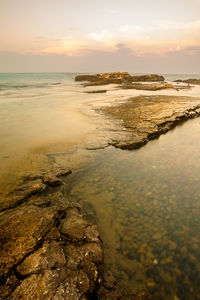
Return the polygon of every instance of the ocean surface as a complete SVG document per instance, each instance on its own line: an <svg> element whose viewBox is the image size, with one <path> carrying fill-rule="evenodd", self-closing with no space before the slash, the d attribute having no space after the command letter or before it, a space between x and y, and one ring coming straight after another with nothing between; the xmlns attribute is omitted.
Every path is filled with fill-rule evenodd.
<svg viewBox="0 0 200 300"><path fill-rule="evenodd" d="M113 85L97 88L109 90L106 94L86 94L97 87L84 87L74 81L75 73L29 73L25 74L0 74L0 195L3 196L9 186L13 184L19 176L26 172L48 169L54 163L71 167L73 172L67 179L66 189L73 199L80 201L88 218L97 223L103 243L105 264L123 284L131 288L147 287L153 295L153 299L186 300L200 299L200 217L200 138L200 118L190 120L138 150L132 151L124 151L110 147L103 149L109 139L121 133L121 128L97 111L100 107L120 102L129 97L140 95L141 91L119 90ZM192 90L184 91L165 90L157 92L142 91L145 95L156 94L200 96L200 87L196 86ZM177 79L200 78L200 75L163 74L168 82Z"/></svg>

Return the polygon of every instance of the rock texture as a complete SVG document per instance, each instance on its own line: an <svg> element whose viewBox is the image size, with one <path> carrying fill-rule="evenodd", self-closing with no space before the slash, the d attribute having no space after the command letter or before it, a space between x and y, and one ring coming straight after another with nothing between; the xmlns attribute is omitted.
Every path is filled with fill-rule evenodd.
<svg viewBox="0 0 200 300"><path fill-rule="evenodd" d="M179 90L186 89L190 89L190 85L184 86L186 85L175 85L168 83L152 83L146 84L138 83L134 83L126 81L120 87L120 88L125 89L129 89L144 90L155 91L165 89L172 89Z"/></svg>
<svg viewBox="0 0 200 300"><path fill-rule="evenodd" d="M138 294L134 295L122 290L110 272L104 269L101 243L98 230L96 226L88 222L82 215L78 204L73 204L66 193L61 191L58 185L65 184L61 177L69 175L71 170L56 167L47 174L43 173L37 174L27 174L23 176L13 191L11 191L8 198L10 200L5 199L6 205L1 204L0 223L0 299L8 299L13 300L24 299L28 300L37 299L43 300L50 299L63 299L68 300L89 299L151 299L147 291L142 291L142 296L138 298Z"/></svg>
<svg viewBox="0 0 200 300"><path fill-rule="evenodd" d="M127 100L125 103L115 106L109 107L102 109L103 112L122 121L126 131L130 133L128 139L122 134L118 140L113 140L111 144L118 148L125 149L134 149L139 148L146 144L151 139L153 139L168 131L179 123L183 121L200 115L200 98L168 96L139 96Z"/></svg>
<svg viewBox="0 0 200 300"><path fill-rule="evenodd" d="M112 84L120 84L127 81L130 82L139 82L143 81L148 82L164 81L164 77L159 75L153 74L144 75L140 76L131 76L129 73L125 72L114 72L112 73L101 73L93 75L79 75L75 77L75 81L89 81L89 83L84 83L83 86L94 86Z"/></svg>
<svg viewBox="0 0 200 300"><path fill-rule="evenodd" d="M102 73L91 75L79 75L75 77L75 81L96 81L100 80L121 79L125 79L130 77L129 73L125 72L112 72L110 73Z"/></svg>
<svg viewBox="0 0 200 300"><path fill-rule="evenodd" d="M175 80L175 82L180 82L184 83L193 84L200 85L200 79L199 79L189 78L191 79L181 80Z"/></svg>
<svg viewBox="0 0 200 300"><path fill-rule="evenodd" d="M129 78L131 79L127 79L133 82L155 82L164 81L165 79L164 77L156 74L146 74L148 75L132 76Z"/></svg>

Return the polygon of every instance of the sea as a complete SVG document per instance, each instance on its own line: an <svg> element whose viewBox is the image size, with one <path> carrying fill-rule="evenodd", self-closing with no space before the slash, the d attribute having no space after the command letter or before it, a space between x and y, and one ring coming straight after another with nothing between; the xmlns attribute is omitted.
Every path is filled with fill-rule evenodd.
<svg viewBox="0 0 200 300"><path fill-rule="evenodd" d="M4 197L10 187L26 172L35 172L39 170L47 170L54 164L71 167L72 173L67 180L68 193L81 204L87 217L98 225L103 245L105 265L123 285L131 289L147 288L152 295L153 299L186 300L200 299L200 185L200 118L189 120L140 149L131 151L121 150L108 145L109 141L122 133L121 124L113 124L112 120L102 114L99 109L106 106L120 103L131 96L155 94L155 92L145 91L121 90L114 85L86 88L74 79L77 73L0 73L0 196ZM164 90L156 92L162 95L200 96L200 87L196 86L191 90ZM177 79L200 78L200 74L162 74L168 83ZM107 93L95 94L86 92L99 89L106 89Z"/></svg>

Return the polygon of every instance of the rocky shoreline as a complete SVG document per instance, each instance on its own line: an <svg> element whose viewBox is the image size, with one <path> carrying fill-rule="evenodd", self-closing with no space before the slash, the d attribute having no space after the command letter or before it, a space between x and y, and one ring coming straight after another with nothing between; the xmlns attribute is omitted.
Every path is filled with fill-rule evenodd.
<svg viewBox="0 0 200 300"><path fill-rule="evenodd" d="M124 133L117 140L113 140L110 144L117 148L126 149L136 149L141 147L148 143L149 140L154 139L167 132L174 127L184 121L199 116L200 114L200 98L188 97L166 96L159 96L139 96L128 99L125 103L101 109L100 111L109 116L114 118L115 122L120 122L124 128ZM126 133L129 133L128 138Z"/></svg>
<svg viewBox="0 0 200 300"><path fill-rule="evenodd" d="M48 171L26 174L21 177L19 181L0 202L0 299L67 299L72 300L85 299L124 299L147 300L152 298L147 291L141 290L134 294L129 290L123 288L122 284L118 283L109 270L105 270L101 240L96 225L89 222L83 214L80 205L72 201L66 191L67 179L72 171L68 168L63 168L57 165ZM123 149L138 149L153 139L168 131L183 121L200 115L200 98L168 96L154 96L140 96L131 98L120 104L100 109L99 112L105 114L115 122L123 126L123 133L119 135L118 139L112 140L109 145ZM125 72L117 72L115 73L105 73L93 75L82 75L76 77L76 81L89 81L83 86L117 83L120 88L148 90L157 90L178 87L164 83L164 77L157 75L132 76ZM90 91L87 93L103 93L107 90ZM155 82L150 84L137 83L142 82ZM180 88L189 88L189 86L178 86Z"/></svg>
<svg viewBox="0 0 200 300"><path fill-rule="evenodd" d="M109 271L104 268L102 248L98 230L96 226L87 221L82 214L80 206L76 203L73 203L66 192L61 187L66 184L64 180L72 171L57 166L48 173L32 174L27 174L22 177L15 187L0 204L0 288L0 299L67 299L71 300L84 299L151 299L147 292L143 290L139 291L134 295L129 291L123 290Z"/></svg>

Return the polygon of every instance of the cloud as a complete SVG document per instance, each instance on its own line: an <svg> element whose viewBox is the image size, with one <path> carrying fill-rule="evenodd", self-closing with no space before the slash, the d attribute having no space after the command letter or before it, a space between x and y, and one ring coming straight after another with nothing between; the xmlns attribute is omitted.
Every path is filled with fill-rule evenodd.
<svg viewBox="0 0 200 300"><path fill-rule="evenodd" d="M89 49L85 52L79 53L78 55L54 54L50 53L41 55L20 54L8 52L0 52L0 58L1 72L94 72L125 71L137 73L199 73L200 65L200 51L196 51L198 48L194 45L189 48L180 48L179 51L175 50L167 51L161 55L152 52L144 53L143 55L139 55L124 43L118 43L115 47L113 51ZM190 52L194 46L195 51Z"/></svg>
<svg viewBox="0 0 200 300"><path fill-rule="evenodd" d="M120 27L119 32L125 32L129 30L129 26L127 25L123 25L125 26Z"/></svg>

